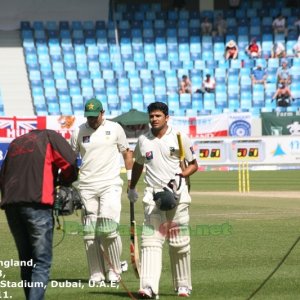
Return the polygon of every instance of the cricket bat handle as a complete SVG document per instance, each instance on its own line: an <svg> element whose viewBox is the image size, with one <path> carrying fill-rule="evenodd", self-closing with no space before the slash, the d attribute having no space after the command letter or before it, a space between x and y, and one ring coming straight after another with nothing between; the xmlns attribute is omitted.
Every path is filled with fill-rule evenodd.
<svg viewBox="0 0 300 300"><path fill-rule="evenodd" d="M185 154L183 145L181 135L178 131L177 136L177 137L179 148L179 164L182 171L184 171L187 167L185 159ZM185 177L186 183L188 187L188 191L190 191L190 185L191 187L190 180L189 176L187 177Z"/></svg>

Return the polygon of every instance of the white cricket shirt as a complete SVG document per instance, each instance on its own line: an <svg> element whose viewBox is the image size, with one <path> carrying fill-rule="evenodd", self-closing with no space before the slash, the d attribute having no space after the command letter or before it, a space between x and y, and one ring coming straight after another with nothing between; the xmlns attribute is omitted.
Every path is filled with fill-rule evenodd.
<svg viewBox="0 0 300 300"><path fill-rule="evenodd" d="M172 127L168 126L166 133L160 138L156 138L150 131L146 134L139 137L134 153L135 161L141 165L145 164L146 172L144 179L145 183L150 187L159 188L166 186L171 179L173 179L176 173L181 173L179 162L179 147L177 137L177 132ZM195 159L195 156L191 140L184 134L182 134L182 141L185 152L185 159L189 162Z"/></svg>
<svg viewBox="0 0 300 300"><path fill-rule="evenodd" d="M122 152L129 148L125 133L122 127L117 123L104 119L101 125L95 130L89 127L88 123L85 123L76 128L71 138L71 145L74 151L81 154L82 162L80 169L80 185L106 185L120 182L120 171L121 167L120 162L120 152Z"/></svg>

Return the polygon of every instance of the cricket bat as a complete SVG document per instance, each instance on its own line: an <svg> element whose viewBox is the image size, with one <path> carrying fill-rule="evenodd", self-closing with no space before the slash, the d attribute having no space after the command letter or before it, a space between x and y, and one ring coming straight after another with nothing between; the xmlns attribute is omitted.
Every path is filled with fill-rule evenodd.
<svg viewBox="0 0 300 300"><path fill-rule="evenodd" d="M138 238L137 234L136 223L134 213L134 203L130 203L130 241L130 251L131 263L133 267L136 277L139 278L140 276L140 262L139 255Z"/></svg>
<svg viewBox="0 0 300 300"><path fill-rule="evenodd" d="M185 153L183 145L182 138L180 132L177 133L177 137L179 148L179 161L181 170L184 171L186 169L187 165L185 158ZM185 177L188 188L188 191L190 191L190 179L189 177Z"/></svg>

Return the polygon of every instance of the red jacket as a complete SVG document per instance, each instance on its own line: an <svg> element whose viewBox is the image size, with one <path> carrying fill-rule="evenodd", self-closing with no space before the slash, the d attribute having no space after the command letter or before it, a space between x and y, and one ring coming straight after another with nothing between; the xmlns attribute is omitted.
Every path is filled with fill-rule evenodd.
<svg viewBox="0 0 300 300"><path fill-rule="evenodd" d="M58 180L63 184L70 184L77 179L77 166L76 161L77 157L66 140L54 130L34 130L13 140L10 144L0 172L0 178L1 198L0 207L4 209L4 205L21 203L23 204L36 203L53 206L55 186ZM57 174L60 169L60 175Z"/></svg>

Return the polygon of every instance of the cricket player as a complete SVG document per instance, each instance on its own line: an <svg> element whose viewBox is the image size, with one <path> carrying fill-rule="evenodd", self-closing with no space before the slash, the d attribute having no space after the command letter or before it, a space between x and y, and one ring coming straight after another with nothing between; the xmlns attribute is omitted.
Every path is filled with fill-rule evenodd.
<svg viewBox="0 0 300 300"><path fill-rule="evenodd" d="M198 167L190 140L186 135L182 135L182 140L185 153L185 158L188 164L185 170L180 169L179 158L179 147L176 131L168 125L169 116L167 104L156 102L147 106L151 125L151 130L146 134L139 137L134 153L135 160L132 171L132 178L128 192L128 197L131 202L135 202L138 198L136 186L145 165L145 175L144 179L146 186L143 199L144 211L145 216L141 244L141 268L139 297L149 299L155 298L159 292L159 283L162 266L162 250L165 239L168 243L171 262L173 284L178 296L188 297L192 291L191 276L190 249L190 238L188 230L189 218L189 207L191 200L185 178L197 171Z"/></svg>
<svg viewBox="0 0 300 300"><path fill-rule="evenodd" d="M122 249L122 245L120 236L118 232L118 225L120 220L121 204L121 197L123 181L120 176L120 153L122 154L127 172L127 179L131 180L132 158L132 153L129 149L129 147L124 130L119 124L108 120L104 118L104 112L102 104L99 100L93 98L86 102L84 115L87 119L87 122L79 126L74 132L71 138L71 147L82 157L82 164L80 169L78 190L79 189L84 205L83 213L84 235L84 240L88 263L91 281L99 282L103 281L116 282L120 281L121 268L120 257Z"/></svg>

